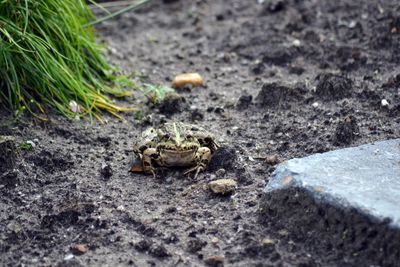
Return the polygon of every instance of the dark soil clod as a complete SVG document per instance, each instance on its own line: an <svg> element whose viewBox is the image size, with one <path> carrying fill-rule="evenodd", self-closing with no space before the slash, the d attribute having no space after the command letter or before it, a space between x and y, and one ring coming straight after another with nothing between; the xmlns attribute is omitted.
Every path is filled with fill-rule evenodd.
<svg viewBox="0 0 400 267"><path fill-rule="evenodd" d="M0 136L0 174L4 173L9 170L13 169L15 165L17 157L17 150L14 138L9 136Z"/></svg>
<svg viewBox="0 0 400 267"><path fill-rule="evenodd" d="M0 174L0 185L4 185L7 188L15 188L15 186L19 183L18 174L16 171L11 170Z"/></svg>
<svg viewBox="0 0 400 267"><path fill-rule="evenodd" d="M110 165L103 165L101 168L100 172L103 178L107 180L110 179L113 174L113 171Z"/></svg>
<svg viewBox="0 0 400 267"><path fill-rule="evenodd" d="M214 172L222 168L228 170L232 169L237 160L235 149L227 147L221 147L217 149L213 155L209 164L208 169L210 172Z"/></svg>
<svg viewBox="0 0 400 267"><path fill-rule="evenodd" d="M200 250L205 246L207 245L207 242L199 239L192 239L188 241L187 248L189 252L194 253L195 253Z"/></svg>
<svg viewBox="0 0 400 267"><path fill-rule="evenodd" d="M263 53L263 57L262 59L264 63L269 64L273 64L279 66L284 66L293 61L296 57L296 53L293 48L290 48L284 47L280 44L275 44L268 48L269 49Z"/></svg>
<svg viewBox="0 0 400 267"><path fill-rule="evenodd" d="M74 162L70 160L70 157L65 155L64 153L60 153L48 151L47 150L43 150L38 153L38 154L30 156L29 159L32 162L37 166L41 167L41 168L50 173L57 171L57 170L62 171L66 170L74 165Z"/></svg>
<svg viewBox="0 0 400 267"><path fill-rule="evenodd" d="M345 77L338 75L327 73L323 74L317 76L318 83L317 85L315 94L320 98L324 100L339 100L346 97L351 96L353 84L351 80Z"/></svg>
<svg viewBox="0 0 400 267"><path fill-rule="evenodd" d="M163 100L159 105L159 108L160 112L166 115L171 115L175 113L181 112L188 107L184 97L176 93L168 93Z"/></svg>
<svg viewBox="0 0 400 267"><path fill-rule="evenodd" d="M348 145L352 143L355 139L355 138L359 136L359 127L358 127L356 118L353 116L348 116L342 121L338 123L335 133L334 144L337 145Z"/></svg>
<svg viewBox="0 0 400 267"><path fill-rule="evenodd" d="M251 105L253 99L252 95L245 93L244 94L240 96L236 104L237 109L241 110L246 109Z"/></svg>
<svg viewBox="0 0 400 267"><path fill-rule="evenodd" d="M152 244L149 240L144 239L138 242L134 245L135 249L140 252L144 252L149 251Z"/></svg>
<svg viewBox="0 0 400 267"><path fill-rule="evenodd" d="M271 108L272 107L282 107L287 106L288 102L297 100L301 99L301 95L298 91L288 87L275 83L265 83L262 87L257 96L256 99L258 106Z"/></svg>

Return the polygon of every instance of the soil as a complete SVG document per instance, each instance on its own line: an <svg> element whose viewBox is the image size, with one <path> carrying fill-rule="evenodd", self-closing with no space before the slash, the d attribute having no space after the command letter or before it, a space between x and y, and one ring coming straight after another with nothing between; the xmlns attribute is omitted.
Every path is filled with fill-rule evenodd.
<svg viewBox="0 0 400 267"><path fill-rule="evenodd" d="M400 137L400 3L395 0L366 1L358 0L318 1L278 0L264 1L216 0L178 1L155 1L138 12L126 14L97 26L97 30L109 48L109 59L127 73L134 72L141 75L146 82L169 85L176 74L198 71L205 79L205 87L185 87L157 107L149 104L139 93L121 104L133 103L142 107L141 113L125 114L126 124L106 114L104 125L86 120L68 120L51 113L47 122L27 117L15 121L5 112L1 113L0 135L10 136L16 146L7 141L7 147L0 149L12 154L0 177L0 266L330 266L364 266L370 264L385 266L385 262L362 258L364 246L353 243L358 252L345 256L339 246L320 246L320 240L294 233L281 222L277 225L265 222L260 215L258 205L263 189L278 161L376 141ZM207 171L195 178L183 174L183 170L159 168L157 176L129 173L133 145L143 129L172 120L201 125L214 134L221 147L215 154ZM239 183L235 194L222 196L214 195L206 185L217 178L233 178ZM34 146L21 146L28 141L33 142ZM381 105L384 98L390 105ZM400 249L390 247L376 249Z"/></svg>

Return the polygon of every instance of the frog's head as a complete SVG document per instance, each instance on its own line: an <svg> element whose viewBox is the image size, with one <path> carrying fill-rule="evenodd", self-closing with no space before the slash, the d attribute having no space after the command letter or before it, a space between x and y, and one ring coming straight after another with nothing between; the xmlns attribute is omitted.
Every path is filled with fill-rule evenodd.
<svg viewBox="0 0 400 267"><path fill-rule="evenodd" d="M157 147L159 150L172 152L174 151L178 152L189 151L197 151L200 145L197 139L193 137L190 131L184 127L177 123L171 123L162 131L159 134L160 141Z"/></svg>

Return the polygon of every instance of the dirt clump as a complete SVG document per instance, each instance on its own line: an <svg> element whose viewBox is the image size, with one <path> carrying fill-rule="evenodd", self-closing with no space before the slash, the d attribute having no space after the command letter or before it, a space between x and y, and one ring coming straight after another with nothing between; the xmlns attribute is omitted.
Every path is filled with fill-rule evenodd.
<svg viewBox="0 0 400 267"><path fill-rule="evenodd" d="M182 112L188 106L184 97L177 93L167 93L164 98L158 106L159 110L162 114L171 115L175 113Z"/></svg>
<svg viewBox="0 0 400 267"><path fill-rule="evenodd" d="M225 169L232 169L235 164L237 159L236 152L234 148L226 147L221 147L216 150L212 156L212 157L208 166L208 171L212 172L216 171L222 168Z"/></svg>
<svg viewBox="0 0 400 267"><path fill-rule="evenodd" d="M287 106L288 102L294 101L298 100L302 98L298 91L287 86L282 85L275 83L265 83L262 87L257 96L256 99L258 106L263 107L269 108L274 107L283 107Z"/></svg>
<svg viewBox="0 0 400 267"><path fill-rule="evenodd" d="M339 100L346 97L350 96L353 90L353 82L349 79L340 75L333 74L329 73L325 73L317 76L318 83L316 89L316 95L320 98L324 100Z"/></svg>
<svg viewBox="0 0 400 267"><path fill-rule="evenodd" d="M15 138L11 136L0 136L0 163L1 161L0 168L0 173L4 173L9 170L11 170L14 168L17 157L17 149L15 141Z"/></svg>
<svg viewBox="0 0 400 267"><path fill-rule="evenodd" d="M240 110L243 110L248 108L252 103L253 98L252 95L251 95L246 92L239 97L239 98L236 104L236 108Z"/></svg>
<svg viewBox="0 0 400 267"><path fill-rule="evenodd" d="M356 118L355 117L350 115L350 116L346 117L344 120L339 122L336 128L334 137L334 144L337 145L348 145L352 143L358 136L359 138L359 129Z"/></svg>

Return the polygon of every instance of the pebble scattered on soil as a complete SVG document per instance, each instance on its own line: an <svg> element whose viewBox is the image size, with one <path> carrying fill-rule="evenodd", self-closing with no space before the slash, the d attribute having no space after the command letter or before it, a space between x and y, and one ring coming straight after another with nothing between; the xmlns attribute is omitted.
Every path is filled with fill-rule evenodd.
<svg viewBox="0 0 400 267"><path fill-rule="evenodd" d="M209 187L213 193L214 192L216 194L220 194L222 195L229 194L233 193L236 189L237 187L237 183L235 180L231 179L218 179L220 180L216 180L209 183Z"/></svg>

